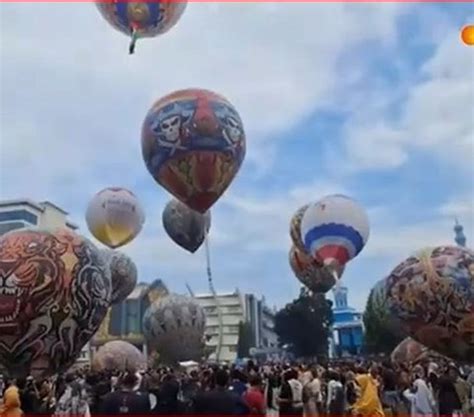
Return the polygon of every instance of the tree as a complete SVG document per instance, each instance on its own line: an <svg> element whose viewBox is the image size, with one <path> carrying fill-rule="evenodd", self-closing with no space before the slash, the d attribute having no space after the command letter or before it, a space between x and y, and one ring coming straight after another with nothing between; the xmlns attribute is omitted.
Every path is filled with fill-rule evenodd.
<svg viewBox="0 0 474 417"><path fill-rule="evenodd" d="M363 316L363 320L365 329L364 340L364 351L367 353L386 354L390 354L397 345L403 340L403 336L397 333L393 321L391 320L389 312L387 308L384 294L380 292L380 288L376 286L371 291L369 295Z"/></svg>
<svg viewBox="0 0 474 417"><path fill-rule="evenodd" d="M249 352L250 348L254 347L255 341L254 335L252 327L250 323L241 321L239 324L239 337L238 341L237 354L239 358L244 358L249 356Z"/></svg>
<svg viewBox="0 0 474 417"><path fill-rule="evenodd" d="M302 290L299 297L288 304L276 314L275 321L275 330L280 340L281 345L289 345L289 349L296 357L327 357L328 349L328 338L330 334L330 327L333 321L332 312L332 302L326 299L324 294L313 294L306 291Z"/></svg>

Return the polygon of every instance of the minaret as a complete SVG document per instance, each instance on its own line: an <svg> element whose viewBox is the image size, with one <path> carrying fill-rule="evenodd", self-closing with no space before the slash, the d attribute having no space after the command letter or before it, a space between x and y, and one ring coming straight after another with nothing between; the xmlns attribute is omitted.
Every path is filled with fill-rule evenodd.
<svg viewBox="0 0 474 417"><path fill-rule="evenodd" d="M347 308L348 304L347 299L347 295L348 291L347 287L343 286L340 281L338 281L333 290L335 305L335 309L343 309Z"/></svg>
<svg viewBox="0 0 474 417"><path fill-rule="evenodd" d="M455 241L458 246L465 247L466 245L466 238L463 232L463 226L459 223L457 217L455 220L454 233L455 231Z"/></svg>

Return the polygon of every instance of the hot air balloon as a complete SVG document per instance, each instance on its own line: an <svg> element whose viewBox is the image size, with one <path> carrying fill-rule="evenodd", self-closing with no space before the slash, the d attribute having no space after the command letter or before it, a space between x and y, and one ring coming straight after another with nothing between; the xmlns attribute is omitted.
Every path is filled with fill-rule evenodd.
<svg viewBox="0 0 474 417"><path fill-rule="evenodd" d="M145 370L147 366L146 358L140 350L130 343L120 340L108 342L100 347L93 358L93 366L94 370L101 371L105 370L130 371L134 372L140 370Z"/></svg>
<svg viewBox="0 0 474 417"><path fill-rule="evenodd" d="M168 1L162 0L135 2L131 2L124 0L120 0L114 1L110 0L108 1L96 1L96 4L101 14L109 24L119 31L131 37L129 53L133 55L137 39L142 38L151 38L165 33L175 25L183 13L187 5L187 0L175 1Z"/></svg>
<svg viewBox="0 0 474 417"><path fill-rule="evenodd" d="M305 212L309 206L309 204L307 204L298 209L294 214L291 219L290 224L290 236L292 240L294 246L301 252L305 253L306 249L301 235L301 222Z"/></svg>
<svg viewBox="0 0 474 417"><path fill-rule="evenodd" d="M178 199L192 209L203 214L215 203L228 187L240 168L245 155L245 136L242 122L237 112L229 102L219 95L207 90L190 89L175 92L157 101L147 115L142 127L142 151L144 160L148 170L155 180Z"/></svg>
<svg viewBox="0 0 474 417"><path fill-rule="evenodd" d="M171 200L166 206L163 212L162 218L163 226L170 238L180 246L192 253L194 253L202 244L210 228L210 220L211 222L210 212L206 212L204 215L191 209L184 204L177 200Z"/></svg>
<svg viewBox="0 0 474 417"><path fill-rule="evenodd" d="M173 294L159 299L156 301L147 309L143 318L143 328L145 337L151 348L156 348L160 356L160 359L166 362L174 363L187 360L200 360L203 353L204 343L205 315L203 310L194 299L187 297Z"/></svg>
<svg viewBox="0 0 474 417"><path fill-rule="evenodd" d="M408 334L420 343L441 354L460 361L474 362L474 251L459 247L443 246L425 249L407 259L396 267L386 280L387 301L390 312Z"/></svg>
<svg viewBox="0 0 474 417"><path fill-rule="evenodd" d="M14 377L25 377L29 375L40 378L49 376L65 370L75 362L82 348L98 329L109 307L112 292L109 268L99 250L88 240L69 230L42 231L21 229L0 236L0 371Z"/></svg>
<svg viewBox="0 0 474 417"><path fill-rule="evenodd" d="M293 246L290 250L289 257L290 265L295 275L300 281L304 285L310 290L315 293L326 293L335 285L336 280L333 272L311 257ZM344 267L342 267L338 272L339 277L342 275Z"/></svg>
<svg viewBox="0 0 474 417"><path fill-rule="evenodd" d="M433 351L430 350L425 346L411 338L407 337L394 349L390 357L392 362L400 364L413 364L418 363L427 359L438 359L442 358L442 356Z"/></svg>
<svg viewBox="0 0 474 417"><path fill-rule="evenodd" d="M137 282L137 268L134 262L126 255L120 252L106 249L102 251L110 270L113 290L112 292L111 303L116 304L125 300L135 287Z"/></svg>
<svg viewBox="0 0 474 417"><path fill-rule="evenodd" d="M303 240L308 253L326 266L333 269L343 266L361 252L369 238L369 222L365 210L357 203L349 197L341 195L330 195L311 205L305 212L301 224L301 231Z"/></svg>
<svg viewBox="0 0 474 417"><path fill-rule="evenodd" d="M104 189L95 195L89 204L86 215L86 221L90 231L97 240L113 249L120 247L128 243L138 235L142 228L145 220L145 216L143 210L134 194L127 189L114 187Z"/></svg>

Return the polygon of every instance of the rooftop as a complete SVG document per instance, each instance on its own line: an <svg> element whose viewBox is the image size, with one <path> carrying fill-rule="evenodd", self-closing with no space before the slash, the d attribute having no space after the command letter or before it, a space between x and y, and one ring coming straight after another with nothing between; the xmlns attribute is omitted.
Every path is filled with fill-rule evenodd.
<svg viewBox="0 0 474 417"><path fill-rule="evenodd" d="M64 214L66 216L70 214L63 209L49 201L45 201L37 203L29 199L24 199L18 199L4 200L0 201L0 208L3 208L11 206L27 206L43 213L48 205L49 206ZM74 230L78 229L78 225L70 221L66 221L66 225Z"/></svg>

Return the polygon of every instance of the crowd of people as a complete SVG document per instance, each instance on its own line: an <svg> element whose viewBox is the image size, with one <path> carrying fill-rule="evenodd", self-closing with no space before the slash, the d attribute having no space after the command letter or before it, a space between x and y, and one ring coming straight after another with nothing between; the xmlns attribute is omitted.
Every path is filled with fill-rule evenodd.
<svg viewBox="0 0 474 417"><path fill-rule="evenodd" d="M31 377L20 380L0 378L0 389L3 395L0 417L18 417L25 415L73 416L114 415L225 415L358 416L474 416L474 367L461 368L451 363L429 362L412 366L387 363L341 362L322 365L270 363L258 365L250 360L244 367L203 365L191 370L178 370L166 367L139 372L95 371L89 369L77 370L55 378L39 381Z"/></svg>

